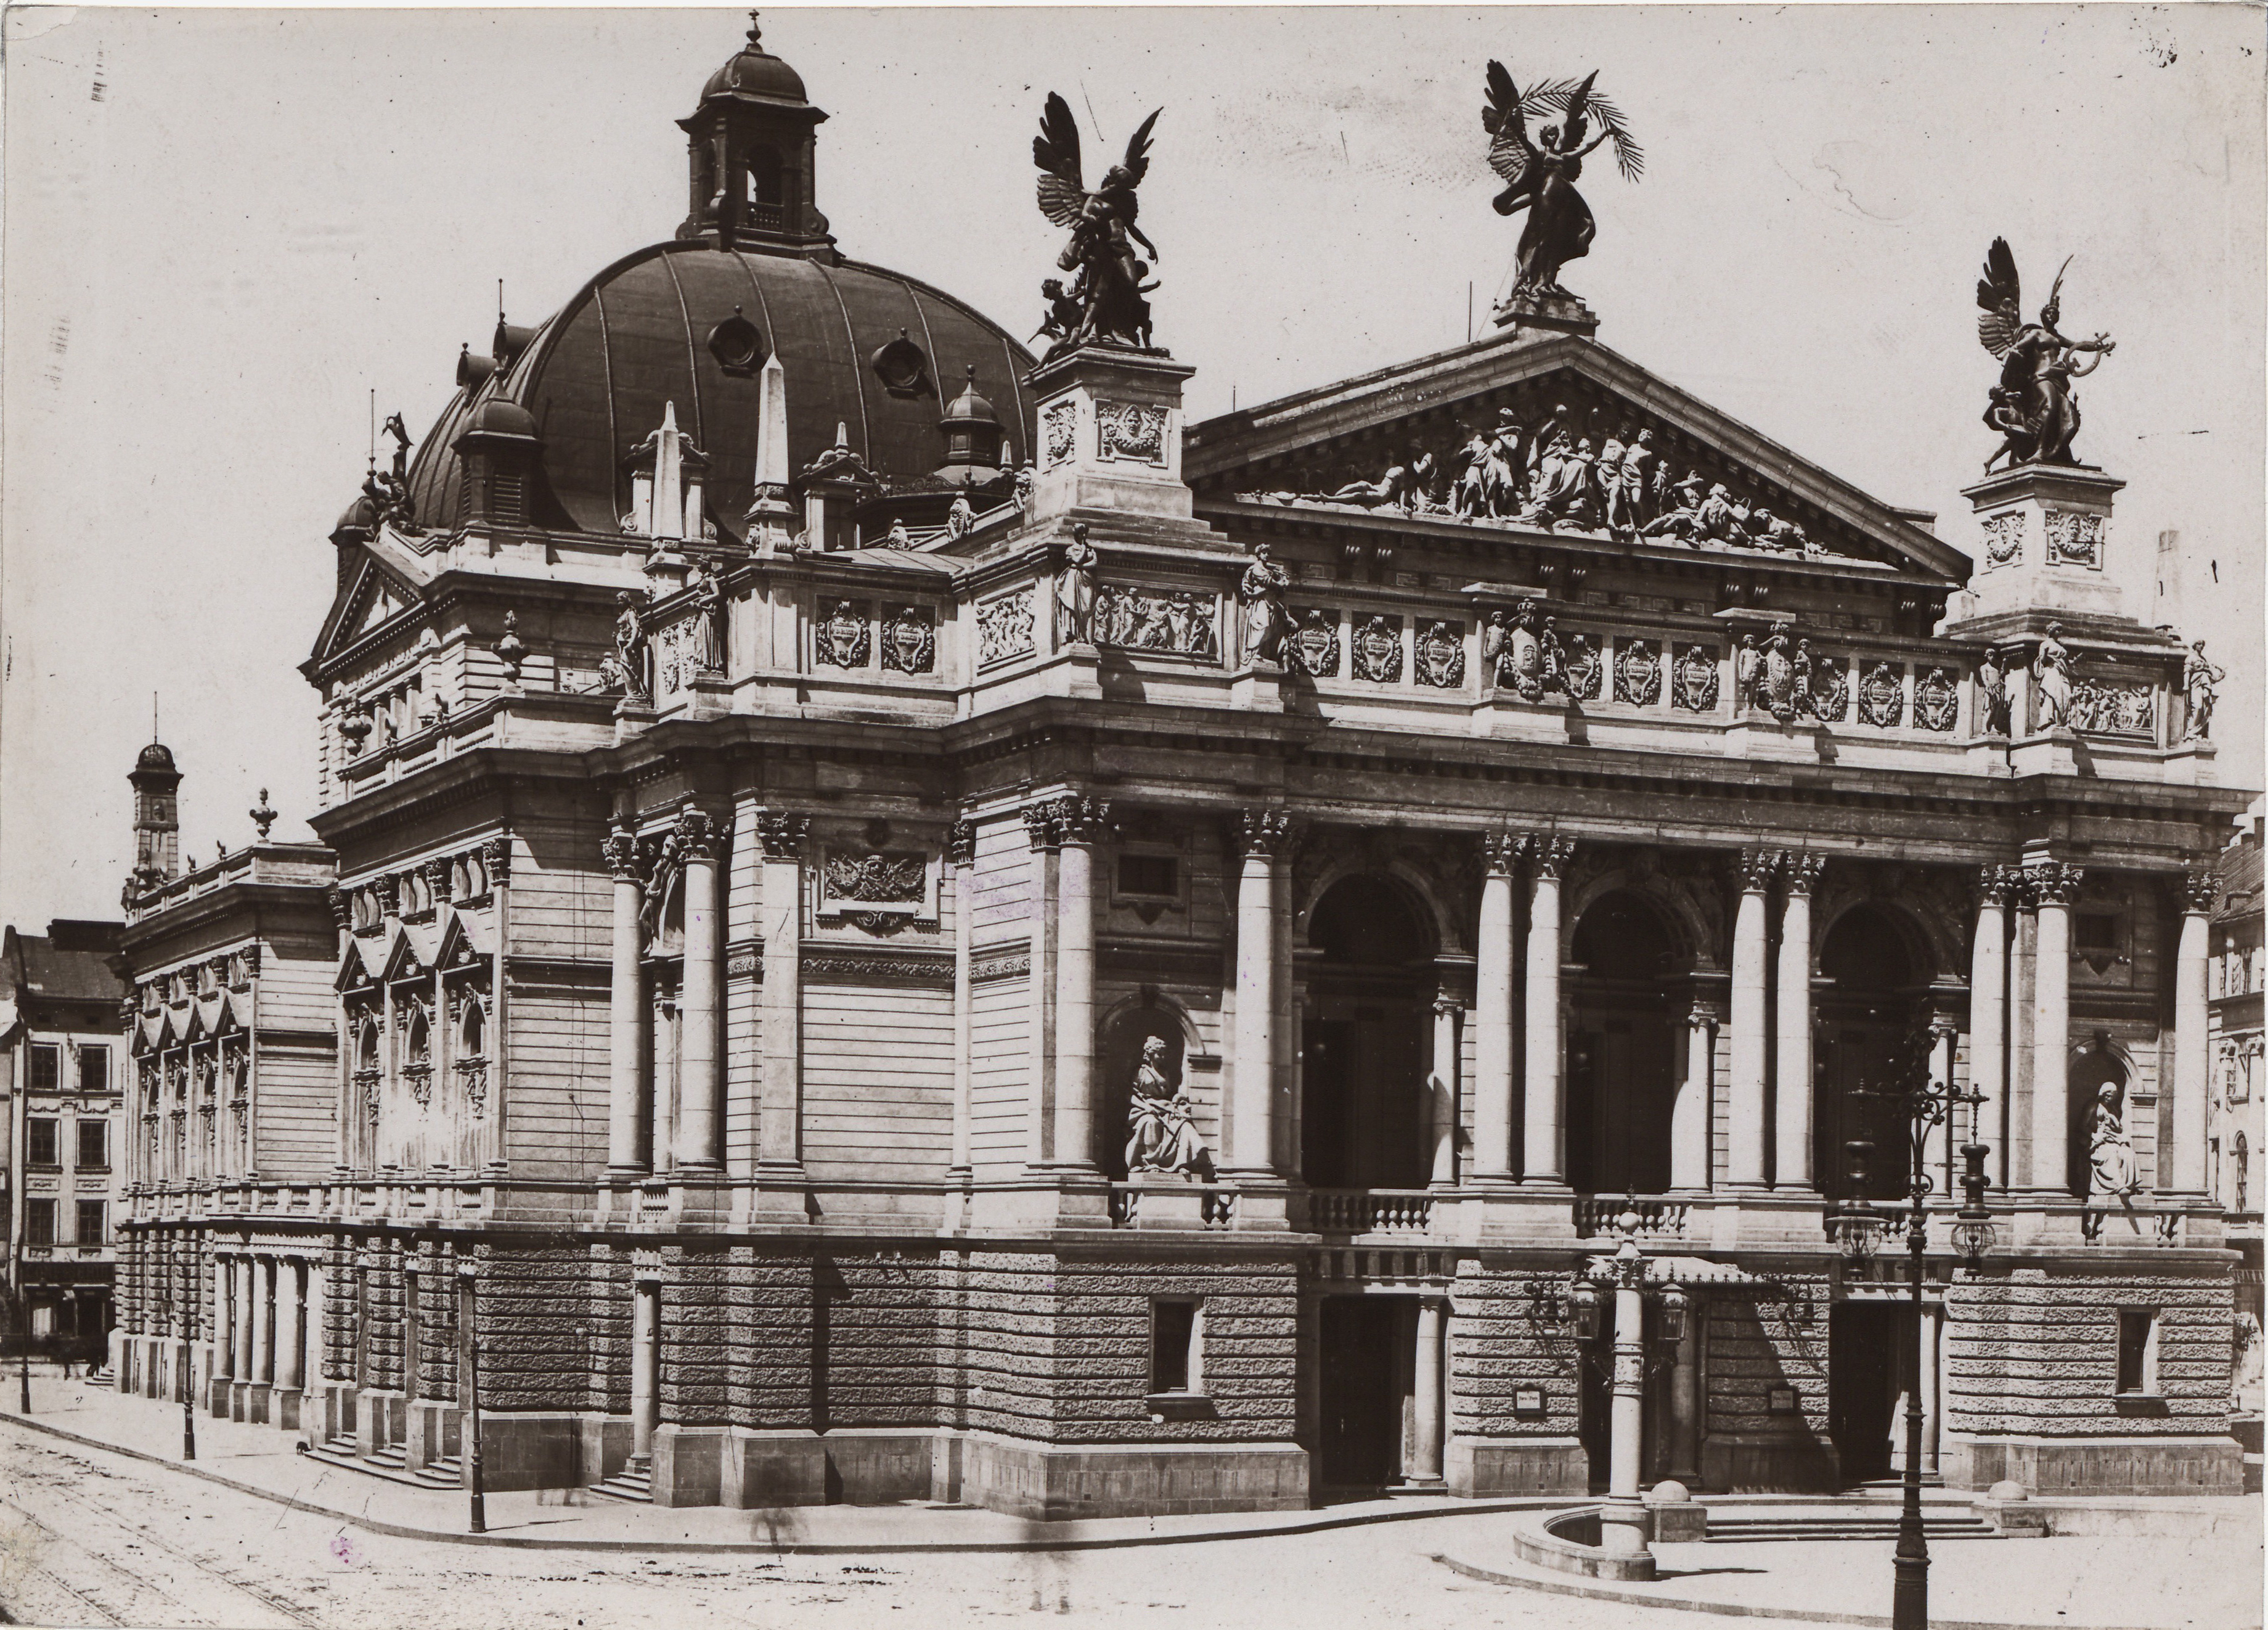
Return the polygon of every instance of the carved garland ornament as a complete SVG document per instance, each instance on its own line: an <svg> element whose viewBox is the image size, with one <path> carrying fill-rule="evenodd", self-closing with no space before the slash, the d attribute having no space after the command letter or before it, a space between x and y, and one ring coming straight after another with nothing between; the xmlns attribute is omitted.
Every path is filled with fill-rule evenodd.
<svg viewBox="0 0 2268 1630"><path fill-rule="evenodd" d="M1077 408L1075 402L1065 401L1050 404L1042 413L1043 456L1046 466L1052 467L1070 458L1076 448Z"/></svg>
<svg viewBox="0 0 2268 1630"><path fill-rule="evenodd" d="M1932 667L1925 677L1916 682L1914 698L1914 722L1920 729L1948 734L1955 728L1957 712L1957 690L1942 667Z"/></svg>
<svg viewBox="0 0 2268 1630"><path fill-rule="evenodd" d="M1577 634L1571 637L1565 663L1565 679L1570 696L1578 701L1596 701L1602 696L1603 679L1603 664L1599 652L1585 635Z"/></svg>
<svg viewBox="0 0 2268 1630"><path fill-rule="evenodd" d="M2007 512L1991 518L1984 523L1986 570L1992 570L2021 560L2026 527L2025 513L2020 510Z"/></svg>
<svg viewBox="0 0 2268 1630"><path fill-rule="evenodd" d="M1167 410L1160 405L1125 402L1097 402L1097 414L1100 456L1105 461L1126 461L1163 465L1166 461L1165 441Z"/></svg>
<svg viewBox="0 0 2268 1630"><path fill-rule="evenodd" d="M914 675L932 673L935 667L936 635L931 611L924 607L905 605L889 613L882 626L880 641L882 666L886 670Z"/></svg>
<svg viewBox="0 0 2268 1630"><path fill-rule="evenodd" d="M1352 639L1354 676L1359 680L1380 683L1397 683L1402 676L1403 655L1400 618L1373 614L1355 633Z"/></svg>
<svg viewBox="0 0 2268 1630"><path fill-rule="evenodd" d="M1903 721L1904 697L1901 677L1885 662L1878 661L1859 684L1859 710L1862 721L1879 727L1894 727Z"/></svg>
<svg viewBox="0 0 2268 1630"><path fill-rule="evenodd" d="M1631 639L1624 645L1616 661L1616 701L1633 705L1650 706L1658 704L1660 696L1661 666L1653 643L1642 639Z"/></svg>
<svg viewBox="0 0 2268 1630"><path fill-rule="evenodd" d="M1815 717L1823 723L1841 723L1847 718L1850 701L1850 690L1845 661L1839 658L1822 658L1812 670L1809 690L1810 710Z"/></svg>
<svg viewBox="0 0 2268 1630"><path fill-rule="evenodd" d="M1340 671L1341 641L1335 615L1323 608L1311 608L1294 614L1295 629L1285 643L1285 667L1312 678L1336 678Z"/></svg>
<svg viewBox="0 0 2268 1630"><path fill-rule="evenodd" d="M1719 704L1720 678L1718 665L1712 655L1699 645L1692 645L1678 662L1672 693L1673 704L1679 709L1697 713L1712 712Z"/></svg>
<svg viewBox="0 0 2268 1630"><path fill-rule="evenodd" d="M1465 654L1461 625L1435 621L1426 627L1415 641L1414 672L1418 683L1438 689L1460 689L1464 682Z"/></svg>
<svg viewBox="0 0 2268 1630"><path fill-rule="evenodd" d="M819 662L843 668L861 668L866 666L872 640L865 603L840 599L835 601L814 629L814 655Z"/></svg>
<svg viewBox="0 0 2268 1630"><path fill-rule="evenodd" d="M2047 557L2051 564L2073 564L2096 569L2101 564L2103 517L2054 509L2046 513Z"/></svg>

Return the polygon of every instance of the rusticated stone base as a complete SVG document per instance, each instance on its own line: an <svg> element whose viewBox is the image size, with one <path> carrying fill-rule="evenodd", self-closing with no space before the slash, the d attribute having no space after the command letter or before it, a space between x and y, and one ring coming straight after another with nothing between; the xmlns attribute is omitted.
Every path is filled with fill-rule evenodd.
<svg viewBox="0 0 2268 1630"><path fill-rule="evenodd" d="M1445 1477L1450 1493L1470 1497L1491 1498L1541 1494L1585 1494L1589 1487L1588 1457L1580 1441L1572 1437L1491 1440L1454 1436L1445 1447Z"/></svg>
<svg viewBox="0 0 2268 1630"><path fill-rule="evenodd" d="M483 1487L491 1492L507 1492L573 1486L582 1480L582 1420L568 1412L492 1413L484 1410L480 1422Z"/></svg>
<svg viewBox="0 0 2268 1630"><path fill-rule="evenodd" d="M1949 1487L1985 1488L2002 1479L2017 1480L2036 1494L2154 1495L2235 1494L2243 1492L2242 1447L2231 1438L2120 1436L2074 1438L2007 1437L1970 1439L1949 1437L1941 1449L1940 1467Z"/></svg>
<svg viewBox="0 0 2268 1630"><path fill-rule="evenodd" d="M976 1434L966 1443L961 1498L972 1504L1042 1521L1134 1516L1305 1508L1310 1498L1307 1452L1292 1443L1053 1446Z"/></svg>
<svg viewBox="0 0 2268 1630"><path fill-rule="evenodd" d="M1816 1437L1713 1433L1704 1441L1701 1455L1702 1486L1711 1490L1728 1492L1834 1493L1843 1486L1839 1457L1833 1445Z"/></svg>

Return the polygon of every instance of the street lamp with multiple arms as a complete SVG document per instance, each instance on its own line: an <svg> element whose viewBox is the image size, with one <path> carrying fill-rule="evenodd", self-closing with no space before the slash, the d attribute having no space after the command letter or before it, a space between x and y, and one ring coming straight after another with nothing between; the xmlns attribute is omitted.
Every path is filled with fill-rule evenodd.
<svg viewBox="0 0 2268 1630"><path fill-rule="evenodd" d="M1929 1363L1922 1313L1927 1230L1926 1199L1933 1186L1927 1159L1932 1131L1948 1122L1958 1104L1970 1106L1970 1140L1962 1147L1964 1202L1954 1227L1954 1243L1973 1272L1992 1237L1983 1199L1984 1148L1977 1136L1976 1107L1984 1100L1982 1092L1930 1081L1926 1055L1908 1088L1869 1090L1863 1083L1850 1095L1886 1104L1896 1128L1904 1131L1908 1149L1906 1228L1916 1349L1915 1383L1906 1389L1905 1437L1902 1509L1894 1562L1893 1630L1926 1630L1928 1555L1920 1501L1923 1419L1920 1400L1922 1366ZM1846 1258L1861 1263L1873 1255L1877 1237L1896 1226L1897 1213L1871 1207L1864 1199L1872 1142L1856 1138L1845 1145L1850 1159L1851 1196L1827 1220Z"/></svg>

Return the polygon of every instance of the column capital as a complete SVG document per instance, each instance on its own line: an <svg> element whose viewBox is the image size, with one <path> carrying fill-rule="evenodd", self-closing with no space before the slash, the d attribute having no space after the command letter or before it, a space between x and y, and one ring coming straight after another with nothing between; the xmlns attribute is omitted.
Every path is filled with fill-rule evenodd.
<svg viewBox="0 0 2268 1630"><path fill-rule="evenodd" d="M2040 906L2067 907L2074 902L2085 876L2085 868L2065 862L2048 860L2025 868L2025 877Z"/></svg>
<svg viewBox="0 0 2268 1630"><path fill-rule="evenodd" d="M1264 859L1277 859L1287 854L1294 836L1292 818L1282 809L1248 809L1238 812L1233 835L1240 849L1247 855L1257 854Z"/></svg>
<svg viewBox="0 0 2268 1630"><path fill-rule="evenodd" d="M1515 873L1527 843L1524 836L1506 831L1491 831L1482 835L1481 840L1483 859L1486 875L1508 878Z"/></svg>
<svg viewBox="0 0 2268 1630"><path fill-rule="evenodd" d="M1686 1022L1690 1029L1698 1030L1716 1028L1720 1022L1720 1010L1715 1002L1705 999L1697 999L1691 1005L1686 1016Z"/></svg>
<svg viewBox="0 0 2268 1630"><path fill-rule="evenodd" d="M1786 851L1779 855L1779 868L1786 891L1792 895L1810 896L1827 862L1824 856L1800 851Z"/></svg>
<svg viewBox="0 0 2268 1630"><path fill-rule="evenodd" d="M680 812L674 829L681 846L681 859L687 861L705 861L713 859L721 832L718 823L707 813L696 808L688 807Z"/></svg>
<svg viewBox="0 0 2268 1630"><path fill-rule="evenodd" d="M799 862L803 859L802 850L808 835L809 818L803 815L767 808L759 811L756 819L756 834L765 859L775 861Z"/></svg>
<svg viewBox="0 0 2268 1630"><path fill-rule="evenodd" d="M511 835L505 832L484 840L481 851L483 863L492 886L509 886L512 850Z"/></svg>
<svg viewBox="0 0 2268 1630"><path fill-rule="evenodd" d="M615 881L641 881L641 867L636 835L627 827L616 824L602 844L602 857Z"/></svg>
<svg viewBox="0 0 2268 1630"><path fill-rule="evenodd" d="M1522 841L1527 855L1536 878L1557 880L1574 854L1577 841L1571 836L1549 833L1530 834Z"/></svg>
<svg viewBox="0 0 2268 1630"><path fill-rule="evenodd" d="M946 858L949 863L956 867L972 866L975 862L977 831L976 822L969 820L960 820L952 823L947 831L946 841Z"/></svg>
<svg viewBox="0 0 2268 1630"><path fill-rule="evenodd" d="M2181 875L2180 883L2183 915L2205 915L2212 911L2219 893L2218 878L2210 867L2199 867L2187 869Z"/></svg>
<svg viewBox="0 0 2268 1630"><path fill-rule="evenodd" d="M1055 844L1059 847L1065 845L1091 845L1106 837L1110 826L1111 800L1077 794L1066 794L1049 800L1045 808L1052 826Z"/></svg>
<svg viewBox="0 0 2268 1630"><path fill-rule="evenodd" d="M1029 848L1035 853L1057 847L1058 842L1056 826L1049 806L1044 801L1024 806L1020 813L1026 826Z"/></svg>
<svg viewBox="0 0 2268 1630"><path fill-rule="evenodd" d="M1978 885L1981 904L1986 906L2007 906L2021 896L2023 887L2021 868L1998 864L1989 864L1979 868Z"/></svg>
<svg viewBox="0 0 2268 1630"><path fill-rule="evenodd" d="M1462 997L1445 992L1436 995L1432 1003L1432 1010L1436 1016L1460 1016L1466 1009L1467 1005Z"/></svg>
<svg viewBox="0 0 2268 1630"><path fill-rule="evenodd" d="M1744 893L1764 893L1779 865L1780 852L1749 846L1738 852L1737 863L1741 891Z"/></svg>

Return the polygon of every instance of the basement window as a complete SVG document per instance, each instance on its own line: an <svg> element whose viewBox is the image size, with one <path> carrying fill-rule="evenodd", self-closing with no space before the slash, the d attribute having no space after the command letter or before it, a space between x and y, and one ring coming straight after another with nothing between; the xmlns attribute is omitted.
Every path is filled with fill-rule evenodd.
<svg viewBox="0 0 2268 1630"><path fill-rule="evenodd" d="M1122 895L1174 899L1179 896L1178 862L1174 856L1123 852L1117 859L1117 890Z"/></svg>
<svg viewBox="0 0 2268 1630"><path fill-rule="evenodd" d="M2154 1309L2122 1309L2118 1314L2116 1391L2122 1396L2154 1396L2158 1390L2158 1317Z"/></svg>
<svg viewBox="0 0 2268 1630"><path fill-rule="evenodd" d="M1152 1394L1195 1394L1202 1391L1201 1342L1202 1331L1199 1304L1194 1300L1159 1300L1152 1303L1151 1390Z"/></svg>

